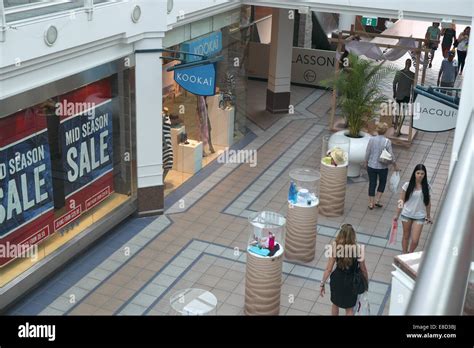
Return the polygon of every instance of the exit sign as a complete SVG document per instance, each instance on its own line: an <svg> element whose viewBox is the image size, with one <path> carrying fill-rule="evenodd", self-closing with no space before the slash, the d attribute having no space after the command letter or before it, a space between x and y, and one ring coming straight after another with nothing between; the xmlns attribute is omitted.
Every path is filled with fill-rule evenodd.
<svg viewBox="0 0 474 348"><path fill-rule="evenodd" d="M362 24L366 26L373 26L373 27L377 26L377 17L362 17Z"/></svg>

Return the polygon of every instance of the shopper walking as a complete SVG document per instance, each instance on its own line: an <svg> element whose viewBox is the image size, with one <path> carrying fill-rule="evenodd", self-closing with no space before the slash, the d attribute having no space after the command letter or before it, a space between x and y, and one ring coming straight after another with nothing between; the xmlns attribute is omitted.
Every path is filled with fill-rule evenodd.
<svg viewBox="0 0 474 348"><path fill-rule="evenodd" d="M411 59L406 59L404 69L396 72L393 82L393 97L396 101L398 105L398 110L392 121L395 131L396 129L397 136L401 134L398 134L404 119L400 122L400 116L404 113L405 115L408 109L407 102L409 104L412 93L415 74L410 69L412 63Z"/></svg>
<svg viewBox="0 0 474 348"><path fill-rule="evenodd" d="M427 31L425 35L425 39L428 40L428 47L430 50L430 57L429 68L433 67L432 66L432 62L434 58L435 51L437 50L439 44L440 34L441 32L439 28L439 22L434 22L433 21L432 26L428 27Z"/></svg>
<svg viewBox="0 0 474 348"><path fill-rule="evenodd" d="M379 159L382 152L385 148L392 156L392 163L395 171L399 171L395 161L395 157L393 153L391 141L384 136L389 126L385 123L378 123L376 127L376 132L379 134L370 138L366 151L365 164L366 165L369 178L369 187L368 191L369 201L368 207L371 211L374 207L380 207L384 206L380 202L382 195L384 192L386 185L389 164L382 163ZM377 187L377 195L374 193Z"/></svg>
<svg viewBox="0 0 474 348"><path fill-rule="evenodd" d="M428 183L426 167L422 164L418 164L415 168L409 181L402 186L402 191L398 205L396 214L393 218L394 221L399 219L400 215L403 226L403 230L402 249L403 253L413 253L418 245L424 223L432 223L432 219L430 214L431 208L431 188ZM409 247L408 246L411 237L411 243Z"/></svg>
<svg viewBox="0 0 474 348"><path fill-rule="evenodd" d="M458 68L456 60L454 60L455 53L453 51L449 51L448 58L443 60L441 66L438 77L437 86L446 87L454 87L454 84L457 77L458 72ZM447 94L451 95L451 91Z"/></svg>
<svg viewBox="0 0 474 348"><path fill-rule="evenodd" d="M465 65L465 62L467 54L469 39L470 32L470 28L469 26L464 29L464 30L459 36L456 43L457 49L458 59L458 63L459 75L462 75L463 69Z"/></svg>
<svg viewBox="0 0 474 348"><path fill-rule="evenodd" d="M455 24L451 24L451 27L445 28L441 31L441 35L443 36L442 44L441 42L443 57L446 59L453 43L456 38L456 35Z"/></svg>
<svg viewBox="0 0 474 348"><path fill-rule="evenodd" d="M332 315L339 315L339 308L345 309L346 315L354 315L354 307L357 301L358 295L354 288L354 274L359 267L368 285L368 274L364 259L363 249L356 244L356 233L351 224L344 224L341 227L331 248L332 253L328 260L327 266L322 278L320 288L320 294L322 298L325 293L325 283L330 276L330 285L332 308Z"/></svg>

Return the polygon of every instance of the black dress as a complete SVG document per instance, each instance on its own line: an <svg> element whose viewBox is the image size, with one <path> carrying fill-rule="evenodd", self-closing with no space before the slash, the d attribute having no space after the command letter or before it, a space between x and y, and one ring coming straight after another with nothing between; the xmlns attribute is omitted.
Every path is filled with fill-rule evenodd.
<svg viewBox="0 0 474 348"><path fill-rule="evenodd" d="M358 261L355 257L349 269L343 270L337 266L337 257L336 259L336 269L331 273L330 280L331 302L340 308L344 308L345 309L354 307L356 304L358 295L353 291L353 281L354 273L357 268Z"/></svg>

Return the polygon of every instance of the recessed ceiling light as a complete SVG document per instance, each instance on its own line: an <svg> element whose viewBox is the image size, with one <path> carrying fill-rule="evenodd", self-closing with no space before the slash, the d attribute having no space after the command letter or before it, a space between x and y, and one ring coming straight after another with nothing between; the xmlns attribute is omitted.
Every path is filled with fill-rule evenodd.
<svg viewBox="0 0 474 348"><path fill-rule="evenodd" d="M172 0L168 0L167 3L167 14L171 13L172 10L174 5L174 1Z"/></svg>
<svg viewBox="0 0 474 348"><path fill-rule="evenodd" d="M140 6L136 5L133 9L132 12L132 16L131 14L132 20L135 24L136 23L138 22L141 16L141 10Z"/></svg>
<svg viewBox="0 0 474 348"><path fill-rule="evenodd" d="M45 30L44 38L45 42L48 46L52 46L56 41L58 36L58 32L57 28L53 25L50 25L46 31Z"/></svg>

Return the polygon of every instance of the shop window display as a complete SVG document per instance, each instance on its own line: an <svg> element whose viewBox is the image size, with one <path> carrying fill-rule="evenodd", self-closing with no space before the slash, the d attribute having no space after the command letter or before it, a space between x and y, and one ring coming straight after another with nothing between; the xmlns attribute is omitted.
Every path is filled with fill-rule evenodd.
<svg viewBox="0 0 474 348"><path fill-rule="evenodd" d="M286 223L286 219L279 214L274 212L266 211L252 214L249 218L250 230L247 250L248 252L261 257L269 257L278 256L283 253L284 244L282 244L284 240L284 227Z"/></svg>
<svg viewBox="0 0 474 348"><path fill-rule="evenodd" d="M222 60L216 63L216 73L215 78L216 86L214 95L206 96L195 95L186 90L174 81L174 72L167 69L183 62L172 58L176 55L171 52L164 52L163 77L163 112L169 115L171 122L171 137L173 153L173 165L164 178L165 196L189 179L196 173L216 159L233 145L243 138L248 131L246 127L246 90L245 57L247 38L229 26L175 46L167 47L171 51L188 51L185 47L196 46L196 42L206 42L210 40L217 51L213 52L213 56L223 56ZM200 58L194 56L187 56L185 61L192 61ZM216 38L223 41L216 43Z"/></svg>
<svg viewBox="0 0 474 348"><path fill-rule="evenodd" d="M5 285L68 242L131 197L131 136L129 114L123 110L124 99L128 99L119 88L118 80L124 73L95 82L65 94L51 98L41 103L0 119L0 287Z"/></svg>

